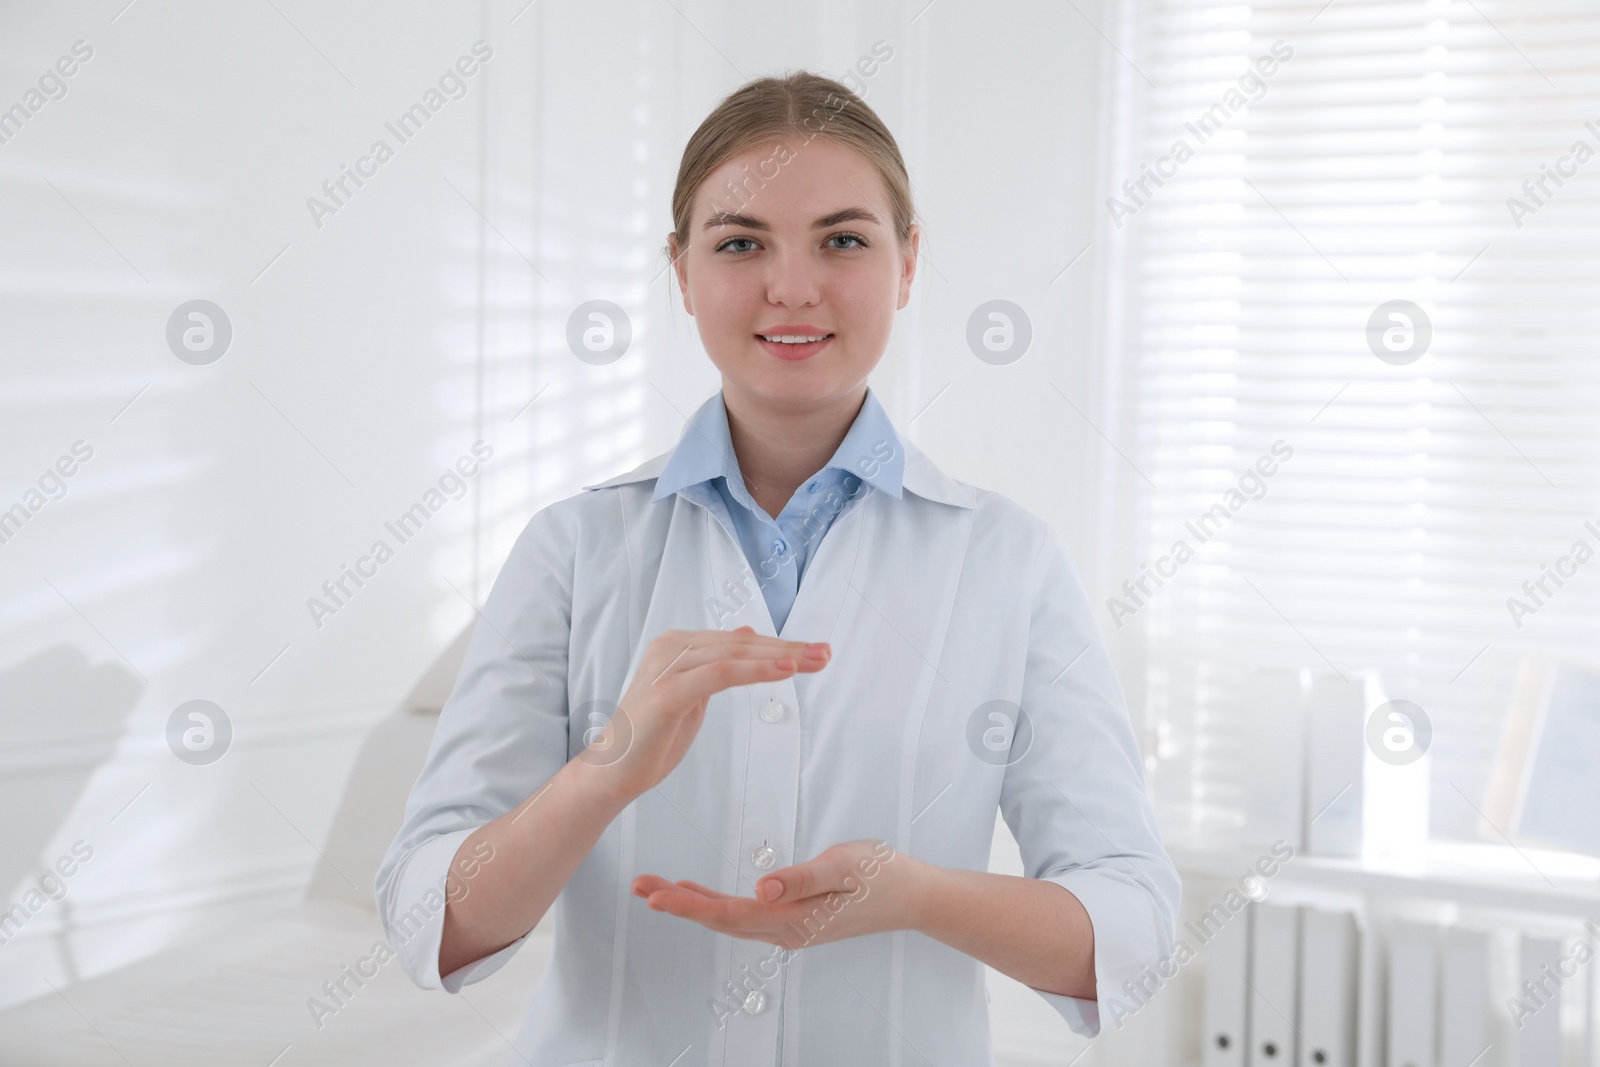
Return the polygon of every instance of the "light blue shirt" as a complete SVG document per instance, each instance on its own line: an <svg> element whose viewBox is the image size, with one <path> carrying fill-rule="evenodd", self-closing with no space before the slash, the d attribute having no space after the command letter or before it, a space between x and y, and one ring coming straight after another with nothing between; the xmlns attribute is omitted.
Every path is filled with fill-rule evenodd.
<svg viewBox="0 0 1600 1067"><path fill-rule="evenodd" d="M776 629L781 631L793 605L808 561L839 514L872 486L897 499L902 495L904 451L892 422L869 386L853 424L827 464L799 487L774 520L749 494L733 447L723 394L719 390L698 409L657 479L652 502L678 492L710 509L735 538L756 576Z"/></svg>

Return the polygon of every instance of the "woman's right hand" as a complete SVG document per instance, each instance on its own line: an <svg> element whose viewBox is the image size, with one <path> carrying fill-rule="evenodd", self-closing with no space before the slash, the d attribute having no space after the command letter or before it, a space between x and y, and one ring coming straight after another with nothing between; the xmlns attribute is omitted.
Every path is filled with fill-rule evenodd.
<svg viewBox="0 0 1600 1067"><path fill-rule="evenodd" d="M601 767L611 792L625 804L658 784L679 764L700 728L711 695L729 687L781 680L799 672L815 672L827 664L832 650L825 641L811 644L758 634L746 625L735 630L670 630L656 637L645 650L629 688L609 723L576 758Z"/></svg>

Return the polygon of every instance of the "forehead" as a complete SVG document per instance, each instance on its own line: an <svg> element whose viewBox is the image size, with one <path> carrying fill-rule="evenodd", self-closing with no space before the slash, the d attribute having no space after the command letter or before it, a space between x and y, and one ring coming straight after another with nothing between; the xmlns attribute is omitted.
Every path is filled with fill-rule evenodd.
<svg viewBox="0 0 1600 1067"><path fill-rule="evenodd" d="M732 156L709 174L696 195L695 224L717 211L739 211L772 223L809 225L812 220L847 206L867 207L885 221L890 217L887 193L882 178L873 163L854 150L818 136L807 141L797 134L765 141Z"/></svg>

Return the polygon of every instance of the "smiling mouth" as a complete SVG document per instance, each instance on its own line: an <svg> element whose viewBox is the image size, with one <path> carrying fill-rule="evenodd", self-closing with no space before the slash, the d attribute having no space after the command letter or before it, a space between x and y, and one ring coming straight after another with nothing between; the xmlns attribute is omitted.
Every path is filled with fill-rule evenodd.
<svg viewBox="0 0 1600 1067"><path fill-rule="evenodd" d="M835 337L832 332L813 334L756 334L758 341L763 349L775 358L788 362L799 362L810 358L827 347Z"/></svg>
<svg viewBox="0 0 1600 1067"><path fill-rule="evenodd" d="M787 344L796 346L819 341L833 337L832 332L814 335L756 335L763 340L773 343Z"/></svg>

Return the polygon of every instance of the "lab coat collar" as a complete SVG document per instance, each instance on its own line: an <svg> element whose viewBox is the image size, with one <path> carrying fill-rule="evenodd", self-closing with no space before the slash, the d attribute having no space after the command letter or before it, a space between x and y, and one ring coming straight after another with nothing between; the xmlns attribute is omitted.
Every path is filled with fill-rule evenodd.
<svg viewBox="0 0 1600 1067"><path fill-rule="evenodd" d="M905 454L902 482L903 488L923 498L953 506L972 509L976 507L976 490L950 477L941 470L916 446L902 435L897 435ZM582 486L583 490L594 490L643 481L653 481L662 473L676 448L652 457L631 470L601 482Z"/></svg>

